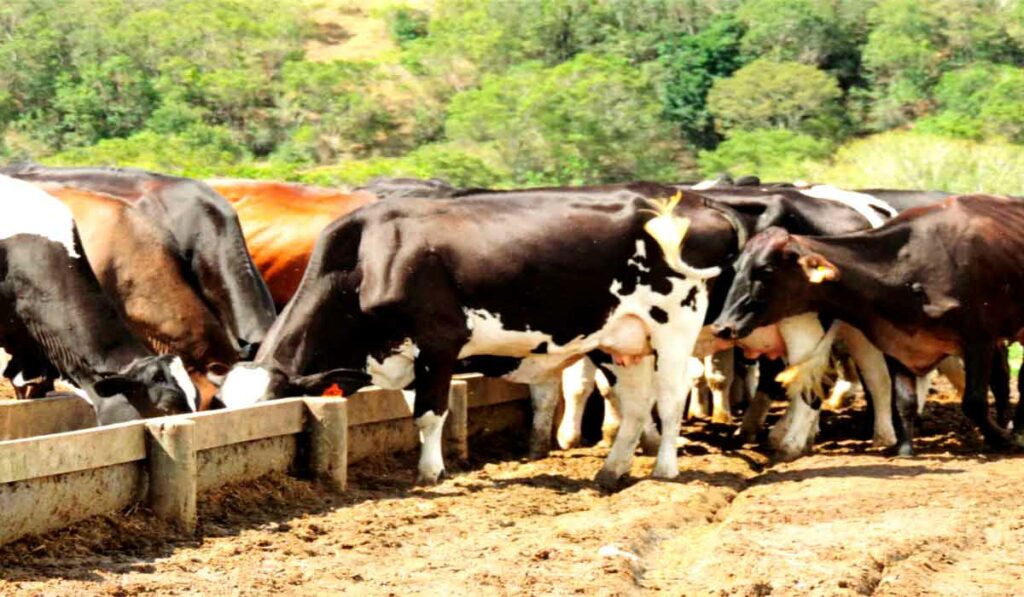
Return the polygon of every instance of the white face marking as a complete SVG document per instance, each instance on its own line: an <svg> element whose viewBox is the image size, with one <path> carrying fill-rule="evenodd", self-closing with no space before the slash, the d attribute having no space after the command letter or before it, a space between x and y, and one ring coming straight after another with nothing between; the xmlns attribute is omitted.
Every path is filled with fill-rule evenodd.
<svg viewBox="0 0 1024 597"><path fill-rule="evenodd" d="M220 399L226 408L237 408L252 405L267 399L271 378L270 372L262 367L250 365L238 365L231 369L225 378L220 390Z"/></svg>
<svg viewBox="0 0 1024 597"><path fill-rule="evenodd" d="M776 446L779 457L785 460L790 460L802 455L813 442L817 434L820 411L812 408L803 400L798 398L790 401L787 414L789 424L779 439Z"/></svg>
<svg viewBox="0 0 1024 597"><path fill-rule="evenodd" d="M442 415L436 415L433 411L429 411L416 419L415 423L420 433L421 445L421 453L418 467L420 480L434 484L445 470L442 449L442 440L444 424L449 412L445 411Z"/></svg>
<svg viewBox="0 0 1024 597"><path fill-rule="evenodd" d="M68 255L73 258L79 257L74 245L74 223L72 213L61 201L30 183L9 177L0 175L0 209L3 213L0 223L0 240L23 234L40 236L63 245Z"/></svg>
<svg viewBox="0 0 1024 597"><path fill-rule="evenodd" d="M195 386L190 378L180 357L174 357L170 366L170 370L173 377L178 386L184 391L188 404L192 412L198 412L197 393Z"/></svg>
<svg viewBox="0 0 1024 597"><path fill-rule="evenodd" d="M383 361L378 361L372 356L367 356L366 371L370 374L373 384L386 389L402 389L409 385L415 378L415 359L419 352L418 348L408 337L395 350L391 355L385 357Z"/></svg>
<svg viewBox="0 0 1024 597"><path fill-rule="evenodd" d="M839 202L855 210L866 219L873 228L878 228L884 224L885 218L878 213L877 209L889 214L889 218L897 215L897 211L889 204L870 195L845 190L829 185L816 185L808 189L801 189L800 193L811 197Z"/></svg>

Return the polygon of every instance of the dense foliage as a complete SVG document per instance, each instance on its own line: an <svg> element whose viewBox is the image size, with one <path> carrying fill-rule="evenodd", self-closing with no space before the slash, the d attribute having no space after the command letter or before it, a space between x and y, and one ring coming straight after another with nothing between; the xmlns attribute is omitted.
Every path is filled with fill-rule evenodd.
<svg viewBox="0 0 1024 597"><path fill-rule="evenodd" d="M56 163L134 165L201 176L215 174L286 178L330 184L355 183L383 174L445 177L463 185L522 185L638 179L682 180L723 171L782 179L801 177L862 186L911 186L1024 193L1024 0L440 0L408 6L397 0L377 2L368 15L381 20L393 46L370 61L313 60L306 45L325 36L311 16L333 0L7 0L0 5L0 160L33 159ZM340 15L346 2L332 1Z"/></svg>

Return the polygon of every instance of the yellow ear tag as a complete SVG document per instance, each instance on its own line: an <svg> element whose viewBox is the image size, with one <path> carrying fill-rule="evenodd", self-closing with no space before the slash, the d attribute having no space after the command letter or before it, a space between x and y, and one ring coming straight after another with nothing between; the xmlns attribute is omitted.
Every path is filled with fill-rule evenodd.
<svg viewBox="0 0 1024 597"><path fill-rule="evenodd" d="M817 266L809 275L809 281L814 284L819 284L825 281L829 275L829 271L826 267L822 266Z"/></svg>

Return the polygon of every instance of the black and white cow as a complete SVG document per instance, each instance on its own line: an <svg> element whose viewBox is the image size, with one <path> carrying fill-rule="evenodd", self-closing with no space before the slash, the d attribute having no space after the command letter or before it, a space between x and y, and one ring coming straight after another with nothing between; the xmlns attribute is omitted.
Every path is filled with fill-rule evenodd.
<svg viewBox="0 0 1024 597"><path fill-rule="evenodd" d="M116 197L132 204L166 232L173 248L197 293L201 294L227 330L231 331L245 354L249 347L259 345L275 318L276 312L270 293L250 255L235 211L226 200L201 181L164 175L136 169L47 167L33 164L23 164L0 168L0 174L32 182L48 182Z"/></svg>
<svg viewBox="0 0 1024 597"><path fill-rule="evenodd" d="M0 175L0 345L13 356L3 372L17 384L40 375L49 377L64 376L81 388L96 408L98 422L104 424L146 417L175 414L195 410L197 393L179 357L158 356L133 334L101 288L85 256L70 210L60 201L28 183Z"/></svg>
<svg viewBox="0 0 1024 597"><path fill-rule="evenodd" d="M235 367L225 380L220 398L229 407L282 396L287 390L311 390L336 381L348 392L364 384L363 371L378 385L401 389L412 383L416 393L414 416L424 442L418 470L421 481L434 482L444 472L440 442L451 375L459 359L483 354L514 358L519 364L506 378L556 388L562 368L594 349L610 353L623 404L623 424L597 481L612 486L628 469L645 419L655 402L665 427L654 476L670 479L678 474L676 443L683 399L690 387L689 358L706 315L709 281L721 271L716 266L737 253L737 232L719 208L696 194L648 183L572 189L543 189L434 200L404 199L371 204L336 222L322 233L298 293L272 328L253 365Z"/></svg>
<svg viewBox="0 0 1024 597"><path fill-rule="evenodd" d="M799 314L735 342L750 356L766 355L771 358L784 358L792 365L801 365L788 371L786 390L790 403L785 416L773 427L770 438L779 458L788 460L805 453L813 443L817 428L819 402L813 399L820 391L821 379L828 365L833 340L842 340L859 369L875 407L875 444L882 446L894 445L896 437L891 418L891 382L883 355L856 328L840 323L830 330L812 314ZM794 233L833 235L879 226L898 210L877 196L893 198L901 209L931 203L943 197L944 193L905 191L874 191L878 196L848 191L825 185L734 185L717 180L694 185L702 194L731 208L740 222L737 227L752 235L771 226L781 226ZM559 443L565 448L579 442L583 403L596 384L602 385L592 364L580 363L565 371L566 414L558 430ZM726 374L714 367L724 344L711 342L709 329L704 331L695 356L702 358L717 414L728 408ZM727 267L711 305L709 317L715 316L730 282L730 271ZM749 435L759 424L756 413L768 411L755 405L745 415L743 428ZM603 394L615 398L614 384L603 384ZM653 434L654 424L649 420L645 428ZM614 413L613 399L606 411Z"/></svg>

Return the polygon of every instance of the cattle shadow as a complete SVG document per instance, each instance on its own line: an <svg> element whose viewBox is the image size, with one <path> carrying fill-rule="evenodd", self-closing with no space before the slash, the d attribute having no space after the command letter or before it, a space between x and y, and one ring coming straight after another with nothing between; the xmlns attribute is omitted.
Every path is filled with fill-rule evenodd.
<svg viewBox="0 0 1024 597"><path fill-rule="evenodd" d="M812 479L860 477L870 479L890 479L911 478L923 475L953 475L965 473L966 469L939 469L923 465L903 465L883 463L876 464L849 464L801 469L782 470L770 469L760 475L750 483L751 486L766 485L785 482L798 482Z"/></svg>

